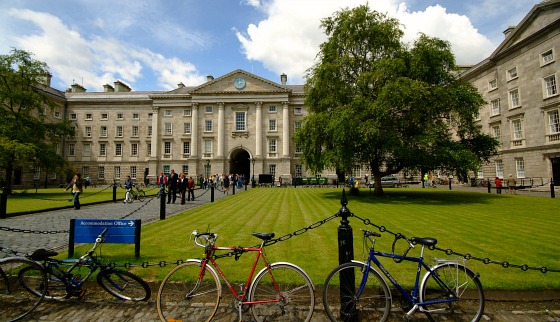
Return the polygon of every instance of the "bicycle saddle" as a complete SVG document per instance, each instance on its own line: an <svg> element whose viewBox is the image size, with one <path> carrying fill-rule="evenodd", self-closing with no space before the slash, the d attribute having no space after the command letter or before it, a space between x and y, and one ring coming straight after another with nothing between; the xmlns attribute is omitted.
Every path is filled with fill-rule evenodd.
<svg viewBox="0 0 560 322"><path fill-rule="evenodd" d="M50 257L58 255L58 253L54 251L50 251L45 249L38 249L34 251L31 256L31 259L35 261L41 261L49 258Z"/></svg>
<svg viewBox="0 0 560 322"><path fill-rule="evenodd" d="M413 237L412 236L411 241L425 246L435 246L437 243L437 239L433 238L428 238L430 237L424 238L417 237Z"/></svg>
<svg viewBox="0 0 560 322"><path fill-rule="evenodd" d="M274 233L252 233L252 235L260 239L264 240L268 240L272 239L275 235Z"/></svg>

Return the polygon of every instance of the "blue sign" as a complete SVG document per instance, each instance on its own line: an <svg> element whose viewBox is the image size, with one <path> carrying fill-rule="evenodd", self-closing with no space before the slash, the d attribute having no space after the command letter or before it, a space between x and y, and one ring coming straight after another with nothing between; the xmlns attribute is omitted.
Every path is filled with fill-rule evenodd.
<svg viewBox="0 0 560 322"><path fill-rule="evenodd" d="M74 232L74 242L79 243L93 243L98 235L106 228L108 228L106 235L106 243L136 243L137 234L139 234L140 228L140 220L126 220L118 219L120 220L108 219L75 219L73 224Z"/></svg>

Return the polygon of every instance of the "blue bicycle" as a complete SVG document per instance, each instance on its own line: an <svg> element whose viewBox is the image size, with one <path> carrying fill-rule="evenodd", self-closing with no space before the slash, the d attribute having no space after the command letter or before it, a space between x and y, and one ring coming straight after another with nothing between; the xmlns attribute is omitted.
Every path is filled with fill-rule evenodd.
<svg viewBox="0 0 560 322"><path fill-rule="evenodd" d="M379 271L371 266L372 261L402 296L402 307L407 319L418 311L424 313L430 321L479 321L483 314L485 302L482 286L479 280L479 275L467 268L462 259L455 260L441 259L436 261L436 265L432 266L425 263L423 257L425 247L432 247L437 244L437 240L433 238L422 238L414 237L407 241L409 246L402 256L394 253L395 240L392 253L379 252L374 249L375 237L381 237L378 233L363 229L364 241L365 245L369 247L369 254L367 262L354 261L342 264L331 271L325 282L323 290L323 302L326 313L331 321L386 321L398 311L393 309L392 294L388 284ZM406 261L418 263L418 267L413 290L409 293L401 286L380 262L376 256L391 258L397 262ZM408 251L417 245L422 246L419 258L407 256ZM422 268L427 271L420 281L420 275Z"/></svg>

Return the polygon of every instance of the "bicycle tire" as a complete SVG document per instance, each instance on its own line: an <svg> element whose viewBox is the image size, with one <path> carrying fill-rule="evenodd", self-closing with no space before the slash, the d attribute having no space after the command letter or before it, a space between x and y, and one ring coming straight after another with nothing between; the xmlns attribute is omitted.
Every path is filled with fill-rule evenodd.
<svg viewBox="0 0 560 322"><path fill-rule="evenodd" d="M46 293L46 288L38 295L29 292L26 286L35 283L42 283L47 286L47 277L40 264L25 258L19 257L0 258L0 321L18 321L29 315L32 311L36 309L43 300ZM28 267L32 267L36 268L37 275L33 276L27 275L20 277L19 272ZM30 280L32 279L37 280L38 282Z"/></svg>
<svg viewBox="0 0 560 322"><path fill-rule="evenodd" d="M390 315L392 302L390 290L386 282L383 278L377 271L370 267L367 284L361 295L358 298L356 294L360 285L366 266L364 263L356 262L348 262L340 265L330 272L325 281L322 294L325 313L331 321L387 321ZM341 288L341 284L346 285Z"/></svg>
<svg viewBox="0 0 560 322"><path fill-rule="evenodd" d="M127 192L125 196L125 202L128 203L132 203L133 201L133 194L131 192Z"/></svg>
<svg viewBox="0 0 560 322"><path fill-rule="evenodd" d="M139 191L137 197L140 202L141 202L145 199L146 195L144 191Z"/></svg>
<svg viewBox="0 0 560 322"><path fill-rule="evenodd" d="M207 265L201 273L201 267L202 261L198 260L188 260L188 261L176 267L168 273L162 282L158 291L157 298L157 309L161 322L174 321L192 321L209 322L214 316L218 308L221 297L221 286L219 278L214 269Z"/></svg>
<svg viewBox="0 0 560 322"><path fill-rule="evenodd" d="M23 285L28 291L37 296L41 296L46 287L45 299L52 299L56 300L70 297L66 283L61 280L60 278L53 274L45 272L47 279L47 283L45 284L41 281L37 279L33 279L23 278L24 277L35 277L39 274L37 270L45 270L40 267L33 266L29 266L20 270L17 276L26 282Z"/></svg>
<svg viewBox="0 0 560 322"><path fill-rule="evenodd" d="M452 262L439 265L425 275L421 285L420 298L422 302L446 299L450 298L449 291L442 287L434 276L438 276L440 280L457 293L459 300L455 302L447 303L435 304L424 307L436 321L444 320L451 321L470 321L475 322L480 320L484 311L485 302L483 289L478 276L465 266Z"/></svg>
<svg viewBox="0 0 560 322"><path fill-rule="evenodd" d="M313 314L315 303L315 290L312 282L308 275L298 266L288 263L273 263L270 267L271 272L281 294L285 299L279 302L252 305L252 314L256 321L310 321ZM278 293L275 288L272 278L266 267L257 274L250 286L249 301L257 301L274 299L278 299Z"/></svg>
<svg viewBox="0 0 560 322"><path fill-rule="evenodd" d="M114 269L102 270L97 276L97 283L106 291L117 298L130 301L145 301L149 299L151 295L151 290L148 284L139 277L132 273L126 271Z"/></svg>

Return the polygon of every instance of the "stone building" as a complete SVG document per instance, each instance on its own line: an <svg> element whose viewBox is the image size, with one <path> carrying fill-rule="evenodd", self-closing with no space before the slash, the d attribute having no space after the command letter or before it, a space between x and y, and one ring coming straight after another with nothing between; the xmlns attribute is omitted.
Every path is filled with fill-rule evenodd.
<svg viewBox="0 0 560 322"><path fill-rule="evenodd" d="M559 120L560 100L558 84L560 65L560 0L542 1L532 9L517 26L508 28L504 33L506 38L489 57L462 74L463 78L473 83L488 103L481 109L478 122L483 131L492 135L500 141L499 154L479 170L477 176L481 178L507 177L511 174L518 179L518 183L524 186L546 184L552 178L556 185L560 185L560 124Z"/></svg>

